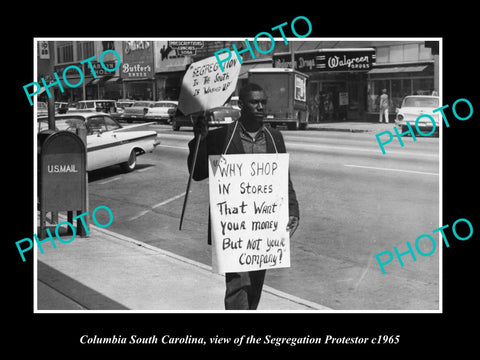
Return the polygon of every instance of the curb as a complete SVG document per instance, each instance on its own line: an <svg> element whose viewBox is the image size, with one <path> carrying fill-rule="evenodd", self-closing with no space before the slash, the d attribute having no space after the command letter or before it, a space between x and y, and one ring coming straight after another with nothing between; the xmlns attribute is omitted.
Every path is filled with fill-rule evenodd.
<svg viewBox="0 0 480 360"><path fill-rule="evenodd" d="M154 246L142 242L126 236L104 229L93 226L92 225L91 228L105 235L110 236L122 241L125 241L150 250L163 255L199 268L210 273L211 274L223 277L225 276L221 274L216 274L212 272L212 267L202 263L181 256ZM287 300L314 310L333 310L330 308L325 306L278 290L264 284L263 291L270 294Z"/></svg>

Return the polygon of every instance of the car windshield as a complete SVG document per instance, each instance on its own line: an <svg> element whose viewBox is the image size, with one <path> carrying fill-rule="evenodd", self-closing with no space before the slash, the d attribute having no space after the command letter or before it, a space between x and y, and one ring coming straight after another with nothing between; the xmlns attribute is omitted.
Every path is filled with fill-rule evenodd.
<svg viewBox="0 0 480 360"><path fill-rule="evenodd" d="M402 107L428 107L437 108L439 105L439 99L437 98L421 97L408 97L404 99L404 101Z"/></svg>
<svg viewBox="0 0 480 360"><path fill-rule="evenodd" d="M70 131L75 133L77 128L85 128L85 124L83 119L78 117L63 117L55 120L55 126L56 130L61 131ZM40 132L48 129L48 119L40 119L38 122L38 132Z"/></svg>
<svg viewBox="0 0 480 360"><path fill-rule="evenodd" d="M107 108L116 106L115 105L115 103L113 102L96 102L96 107Z"/></svg>

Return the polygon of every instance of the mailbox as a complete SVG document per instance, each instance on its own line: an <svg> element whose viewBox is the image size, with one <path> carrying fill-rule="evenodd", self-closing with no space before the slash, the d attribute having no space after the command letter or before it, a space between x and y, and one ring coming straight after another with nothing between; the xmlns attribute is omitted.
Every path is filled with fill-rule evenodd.
<svg viewBox="0 0 480 360"><path fill-rule="evenodd" d="M45 218L46 212L68 211L70 219L73 211L77 211L78 215L87 211L87 184L86 161L86 147L84 142L77 134L67 131L57 131L51 133L41 141L39 165L39 190L40 212L40 228L43 236L45 225ZM84 234L82 227L76 226L81 231L77 231L80 235ZM78 225L80 220L76 220Z"/></svg>

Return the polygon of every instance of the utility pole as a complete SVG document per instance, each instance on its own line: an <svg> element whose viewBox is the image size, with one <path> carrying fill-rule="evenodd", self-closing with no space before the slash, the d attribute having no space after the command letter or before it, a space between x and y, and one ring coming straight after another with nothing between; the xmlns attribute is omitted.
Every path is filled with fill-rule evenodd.
<svg viewBox="0 0 480 360"><path fill-rule="evenodd" d="M294 69L295 69L295 60L293 43L292 40L289 44L291 56L291 65L292 63L291 68Z"/></svg>

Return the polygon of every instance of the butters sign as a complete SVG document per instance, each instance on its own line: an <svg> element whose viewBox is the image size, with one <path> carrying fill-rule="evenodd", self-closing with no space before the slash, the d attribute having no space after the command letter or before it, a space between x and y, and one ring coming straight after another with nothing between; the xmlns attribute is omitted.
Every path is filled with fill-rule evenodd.
<svg viewBox="0 0 480 360"><path fill-rule="evenodd" d="M125 80L131 80L150 79L154 78L154 64L153 41L123 41L123 59L120 74L121 78Z"/></svg>

